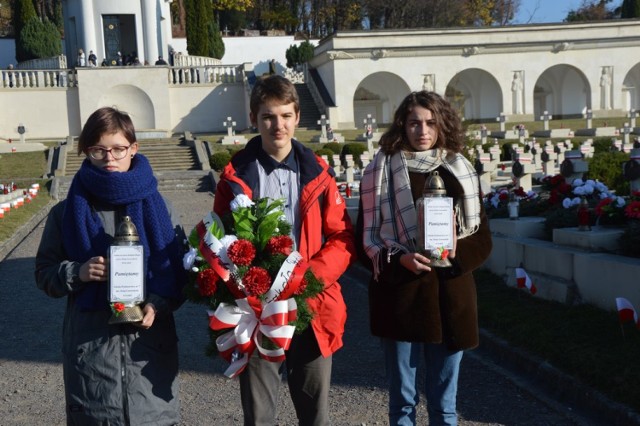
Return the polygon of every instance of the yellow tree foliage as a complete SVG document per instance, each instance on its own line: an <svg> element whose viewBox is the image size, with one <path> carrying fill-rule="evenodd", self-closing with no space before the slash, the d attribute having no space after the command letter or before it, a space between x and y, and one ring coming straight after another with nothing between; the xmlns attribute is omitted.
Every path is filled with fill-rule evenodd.
<svg viewBox="0 0 640 426"><path fill-rule="evenodd" d="M227 10L246 11L250 8L254 7L254 0L213 0L212 5L214 10L221 10L219 11Z"/></svg>

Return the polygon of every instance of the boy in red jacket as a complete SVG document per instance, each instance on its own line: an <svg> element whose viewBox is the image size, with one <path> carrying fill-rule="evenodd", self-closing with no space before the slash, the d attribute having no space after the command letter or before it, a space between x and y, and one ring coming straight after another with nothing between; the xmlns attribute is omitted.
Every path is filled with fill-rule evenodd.
<svg viewBox="0 0 640 426"><path fill-rule="evenodd" d="M286 356L286 361L281 363L264 360L254 353L245 369L240 375L241 396L245 425L276 425L278 391L283 369L287 368L287 378L291 396L300 424L307 425L326 425L330 424L328 401L333 353L341 347L346 317L346 307L337 280L355 259L354 234L344 201L337 187L333 169L312 151L294 139L294 132L300 118L298 94L292 83L281 76L272 75L257 81L252 92L250 102L250 120L261 134L249 141L244 149L236 154L222 172L216 191L213 211L221 217L230 210L230 202L241 193L253 199L266 197L285 200L285 214L292 227L292 236L296 249L308 263L315 276L323 282L324 290L316 297L307 301L314 314L311 324L301 335L295 335Z"/></svg>

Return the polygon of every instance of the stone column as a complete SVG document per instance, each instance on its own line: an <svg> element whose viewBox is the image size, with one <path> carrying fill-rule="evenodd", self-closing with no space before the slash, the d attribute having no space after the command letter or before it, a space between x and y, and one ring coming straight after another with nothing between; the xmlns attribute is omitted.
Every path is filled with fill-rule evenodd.
<svg viewBox="0 0 640 426"><path fill-rule="evenodd" d="M79 39L79 43L85 43L77 46L77 48L82 48L87 56L90 50L98 52L98 47L96 44L96 27L94 17L94 13L93 0L85 0L77 3L80 4L82 20L82 25L80 29L81 33L81 37ZM77 52L67 52L67 56L75 63Z"/></svg>
<svg viewBox="0 0 640 426"><path fill-rule="evenodd" d="M142 17L144 40L144 59L148 60L150 64L154 64L159 55L158 46L158 28L156 4L156 0L143 0L142 5ZM141 62L143 62L143 58L138 54Z"/></svg>

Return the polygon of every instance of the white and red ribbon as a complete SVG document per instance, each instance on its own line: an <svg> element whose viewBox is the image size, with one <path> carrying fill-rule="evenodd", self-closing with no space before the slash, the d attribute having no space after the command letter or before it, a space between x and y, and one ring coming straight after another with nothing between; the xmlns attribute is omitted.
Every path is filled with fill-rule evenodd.
<svg viewBox="0 0 640 426"><path fill-rule="evenodd" d="M262 358L275 362L285 360L285 352L289 347L296 328L288 323L295 321L297 313L297 305L294 298L266 303L261 308L252 306L247 298L236 300L236 305L221 303L214 313L209 310L210 328L214 330L234 329L216 338L216 344L221 356L231 363L224 374L231 379L243 371L253 351L257 348ZM262 344L263 336L268 338L278 347L274 349L267 349Z"/></svg>
<svg viewBox="0 0 640 426"><path fill-rule="evenodd" d="M224 262L218 255L223 246L219 239L214 236L210 231L211 227L216 221L213 212L209 212L208 215L203 218L203 220L196 225L197 234L198 234L200 242L198 248L203 258L220 277L224 282L228 281L235 266L230 262Z"/></svg>
<svg viewBox="0 0 640 426"><path fill-rule="evenodd" d="M305 273L308 268L308 264L303 259L301 254L294 250L284 261L279 270L270 289L265 294L265 300L268 302L285 299L291 297L299 287L302 282Z"/></svg>
<svg viewBox="0 0 640 426"><path fill-rule="evenodd" d="M518 288L528 288L531 294L535 294L538 290L527 273L523 268L515 268L516 280Z"/></svg>
<svg viewBox="0 0 640 426"><path fill-rule="evenodd" d="M626 298L618 297L616 300L616 305L620 322L622 323L630 321L633 321L637 328L640 329L640 320L638 319L638 315L632 304Z"/></svg>

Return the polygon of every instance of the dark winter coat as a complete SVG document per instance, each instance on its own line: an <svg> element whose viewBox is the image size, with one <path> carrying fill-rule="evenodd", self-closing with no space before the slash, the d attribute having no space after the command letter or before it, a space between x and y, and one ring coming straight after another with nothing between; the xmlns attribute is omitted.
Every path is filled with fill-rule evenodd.
<svg viewBox="0 0 640 426"><path fill-rule="evenodd" d="M384 261L378 281L371 279L369 287L370 320L372 334L393 340L402 341L437 343L445 342L451 350L460 350L473 348L478 345L477 301L475 283L472 272L484 263L490 254L492 247L492 241L487 218L483 208L481 212L481 224L477 232L457 242L456 257L452 260L453 266L449 268L432 268L432 271L416 275L402 266L399 261L401 253L391 256L389 264L385 252L381 257ZM448 196L453 197L455 203L462 193L462 186L445 168L441 167L437 169L444 181ZM418 173L409 173L414 202L421 196L426 175ZM361 261L370 266L371 262L362 248L362 207L361 205L358 223L358 233L356 240L359 245Z"/></svg>
<svg viewBox="0 0 640 426"><path fill-rule="evenodd" d="M110 310L82 311L76 306L74 289L79 287L79 263L70 261L62 246L62 219L65 201L54 207L48 217L36 258L36 280L38 287L51 297L68 297L63 327L63 365L66 403L67 423L75 425L173 425L179 423L178 375L178 341L172 311L179 307L180 301L168 300L154 294L147 294L146 303L153 303L157 311L153 325L146 330L130 324L108 325L111 314ZM97 210L106 233L112 236L115 232L115 213L107 208ZM181 228L174 223L177 238L184 238Z"/></svg>

